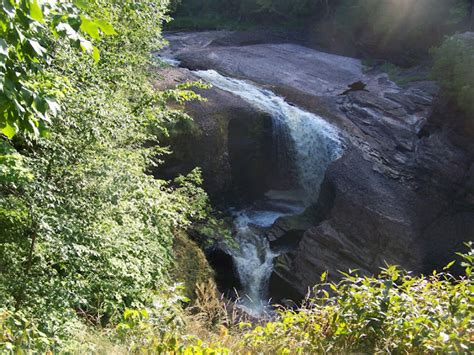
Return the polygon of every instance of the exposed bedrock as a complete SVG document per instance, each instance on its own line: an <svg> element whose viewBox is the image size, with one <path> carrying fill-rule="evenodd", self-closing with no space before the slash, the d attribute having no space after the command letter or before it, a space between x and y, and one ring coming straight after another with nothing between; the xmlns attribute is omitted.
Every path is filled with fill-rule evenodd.
<svg viewBox="0 0 474 355"><path fill-rule="evenodd" d="M271 243L293 244L293 250L275 259L275 270L270 283L270 290L291 290L292 294L303 295L310 286L319 281L320 274L328 269L333 278L338 279L338 270L357 269L364 273L376 273L385 262L396 264L416 272L426 272L449 262L465 241L474 239L474 178L472 138L466 138L454 128L457 117L449 107L439 102L436 84L429 81L414 81L400 88L383 73L374 71L364 72L360 60L320 52L293 44L232 45L228 32L207 32L199 34L174 34L169 37L171 49L168 53L182 61L182 65L194 69L214 69L229 76L251 80L280 94L288 101L320 115L338 127L344 135L346 145L345 154L330 165L321 188L319 201L298 218L280 218L268 233ZM214 128L218 126L229 132L228 122L233 119L265 121L260 114L232 95L213 89L208 103L198 103L191 106L198 126L210 125L202 144L218 143L219 149L202 162L195 160L196 165L222 166L220 180L230 184L229 141L226 135ZM356 91L340 96L348 85L359 80L367 84L365 91ZM216 123L224 111L226 117L223 127ZM213 190L218 192L225 184L220 182ZM259 191L270 184L265 182L255 190ZM285 298L281 293L276 298Z"/></svg>
<svg viewBox="0 0 474 355"><path fill-rule="evenodd" d="M165 164L155 171L156 175L165 178L173 178L180 174L186 174L197 166L203 169L204 186L212 198L218 199L225 195L230 195L246 199L252 199L264 194L274 183L274 177L271 146L271 119L267 114L249 106L244 100L217 88L211 88L203 90L195 90L207 100L190 102L184 105L184 110L193 117L193 122L180 124L171 131L171 136L168 142L172 150L173 154L165 159ZM159 71L164 80L158 80L154 86L161 89L173 88L180 83L200 80L187 69L179 68L168 68Z"/></svg>

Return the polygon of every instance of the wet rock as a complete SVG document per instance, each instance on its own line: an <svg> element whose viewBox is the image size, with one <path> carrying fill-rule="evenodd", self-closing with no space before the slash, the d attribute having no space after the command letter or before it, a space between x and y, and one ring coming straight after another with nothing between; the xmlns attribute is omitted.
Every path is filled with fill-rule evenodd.
<svg viewBox="0 0 474 355"><path fill-rule="evenodd" d="M307 292L302 293L298 290L294 288L293 284L289 283L277 273L273 273L270 278L269 283L269 293L271 296L271 302L277 304L284 305L287 307L297 307L305 297ZM276 264L282 264L284 256L277 258Z"/></svg>
<svg viewBox="0 0 474 355"><path fill-rule="evenodd" d="M231 167L232 185L235 194L244 195L254 198L261 196L273 185L274 178L277 173L273 159L272 132L272 119L267 115L260 112L247 118L241 116L230 119L228 126L228 143L229 159Z"/></svg>
<svg viewBox="0 0 474 355"><path fill-rule="evenodd" d="M291 216L278 218L277 220L267 233L267 237L270 242L275 242L281 239L286 235L288 237L289 234L296 235L298 231L303 230L311 226L311 220L302 216L299 215L295 216Z"/></svg>
<svg viewBox="0 0 474 355"><path fill-rule="evenodd" d="M295 87L303 91L308 90L325 95L332 95L336 92L343 92L349 84L363 78L361 61L355 59L312 50L303 46L290 43L269 43L249 45L241 45L241 41L237 40L232 44L232 37L237 37L236 33L232 34L217 30L214 35L210 32L204 32L201 39L197 33L179 34L172 34L167 37L171 45L169 49L162 52L167 55L173 55L182 62L182 66L192 69L213 69L234 77L249 79L264 85L285 86ZM222 46L216 46L220 43L226 43ZM210 40L212 36L216 37Z"/></svg>

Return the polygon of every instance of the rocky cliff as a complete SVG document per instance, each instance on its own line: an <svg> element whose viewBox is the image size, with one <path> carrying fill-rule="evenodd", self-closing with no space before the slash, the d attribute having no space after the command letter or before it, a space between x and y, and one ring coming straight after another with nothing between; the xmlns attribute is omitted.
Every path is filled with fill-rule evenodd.
<svg viewBox="0 0 474 355"><path fill-rule="evenodd" d="M196 167L202 167L205 188L212 198L219 202L223 196L241 197L245 199L252 199L264 193L271 183L271 162L268 145L271 126L270 117L266 114L250 106L244 100L217 88L194 90L203 97L205 101L192 101L187 103L181 108L193 118L192 122L185 123L183 127L174 127L167 142L172 150L171 156L166 157L164 164L154 171L157 176L169 179L187 173ZM181 83L198 81L200 79L187 69L170 67L158 70L162 79L155 81L155 88L160 89L170 89Z"/></svg>
<svg viewBox="0 0 474 355"><path fill-rule="evenodd" d="M319 201L297 220L280 219L268 233L270 241L293 244L292 251L276 259L275 268L270 287L275 290L290 289L277 297L293 294L303 295L311 285L319 281L320 274L328 269L334 279L338 278L338 270L358 269L363 273L375 273L386 263L397 264L416 272L426 272L447 263L455 251L461 250L463 242L474 238L473 171L473 150L468 143L460 144L458 135L453 134L451 111L437 100L438 90L435 84L427 80L419 80L400 86L379 70L366 71L359 60L325 53L288 43L253 43L249 45L233 45L228 32L206 32L194 34L174 34L170 36L171 46L168 53L181 60L183 66L194 69L214 69L233 77L251 80L277 92L289 101L321 116L341 129L346 143L345 154L330 166L322 186ZM232 120L237 109L247 113L251 121L260 116L250 110L243 102L226 109L227 120ZM196 104L193 108L197 123L205 117L211 122L218 122L204 111L206 105ZM239 102L236 98L229 99L230 94L219 93L222 100L214 106ZM366 86L361 90L352 90L342 95L349 85L360 80ZM212 155L211 161L220 161L226 152ZM214 140L215 131L208 130L209 140ZM245 181L260 181L254 176ZM288 243L294 237L297 243Z"/></svg>

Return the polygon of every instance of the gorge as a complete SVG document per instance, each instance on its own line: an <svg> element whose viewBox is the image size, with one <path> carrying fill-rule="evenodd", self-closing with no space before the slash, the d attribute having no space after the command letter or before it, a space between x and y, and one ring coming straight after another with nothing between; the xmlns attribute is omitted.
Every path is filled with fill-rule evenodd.
<svg viewBox="0 0 474 355"><path fill-rule="evenodd" d="M464 241L473 239L474 221L469 192L473 171L472 150L460 148L447 134L452 128L435 120L443 108L436 102L437 86L427 79L416 80L400 87L381 71L365 69L359 60L325 53L290 43L270 42L257 37L250 41L248 33L210 31L167 34L170 46L158 55L180 68L163 68L167 81L156 84L164 87L188 80L203 79L214 87L200 92L208 102L188 104L187 108L201 133L183 138L173 148L178 159L164 170L183 173L195 166L202 166L207 190L212 196L224 199L226 208L233 207L234 231L240 250L219 246L233 260L214 266L221 279L236 272L241 284L227 284L227 288L238 287L243 305L251 314L260 315L270 298L278 302L287 299L300 300L326 270L335 281L340 277L338 270L357 269L366 274L373 274L386 263L397 264L416 272L425 272L444 265ZM366 89L341 96L349 84L361 80L367 84Z"/></svg>
<svg viewBox="0 0 474 355"><path fill-rule="evenodd" d="M288 176L295 176L294 181L288 182L294 191L270 191L266 193L267 199L264 204L266 210L256 209L256 206L237 212L234 222L236 231L236 238L241 250L231 250L235 267L243 288L244 301L248 299L253 315L263 312L268 283L273 267L273 259L279 254L280 250L271 250L266 236L252 230L252 226L268 228L281 216L302 213L304 209L317 199L325 171L330 163L338 158L342 152L341 143L336 129L317 116L290 105L270 91L261 89L251 83L225 77L212 70L195 72L195 74L215 87L229 92L240 97L254 107L270 115L272 122L272 138L271 145L278 176L288 181Z"/></svg>

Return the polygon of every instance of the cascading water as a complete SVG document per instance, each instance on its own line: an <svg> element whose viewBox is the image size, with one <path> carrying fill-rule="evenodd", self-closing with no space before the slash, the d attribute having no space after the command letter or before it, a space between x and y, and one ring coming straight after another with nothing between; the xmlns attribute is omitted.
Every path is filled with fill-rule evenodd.
<svg viewBox="0 0 474 355"><path fill-rule="evenodd" d="M329 164L340 156L342 152L342 145L336 128L318 116L291 105L271 91L261 88L250 82L226 77L213 70L197 71L194 73L216 87L238 96L257 108L271 115L274 122L274 136L276 149L280 148L286 141L291 140L289 147L290 151L281 152L277 154L284 159L290 159L296 165L297 181L306 195L305 202L309 204L317 199L322 181L326 170ZM287 167L283 164L279 164L283 170Z"/></svg>
<svg viewBox="0 0 474 355"><path fill-rule="evenodd" d="M269 114L273 121L273 146L275 147L280 174L290 174L291 165L296 168L298 191L272 192L267 194L263 210L261 203L234 214L234 223L237 233L236 237L241 249L233 252L233 260L243 287L240 304L249 313L258 317L264 313L268 305L267 288L273 265L273 259L279 254L270 248L267 238L260 233L261 229L270 227L279 217L301 213L311 203L317 199L327 166L342 155L342 145L337 129L318 116L291 105L271 91L261 88L250 82L226 77L213 70L194 72L198 76L216 87L229 92L240 97L255 107Z"/></svg>
<svg viewBox="0 0 474 355"><path fill-rule="evenodd" d="M268 282L272 272L273 266L273 259L279 255L279 253L271 250L268 239L262 236L259 230L270 227L279 217L297 214L303 212L304 206L300 201L296 200L285 199L279 194L271 191L266 194L264 201L264 210L256 204L249 208L234 213L234 224L237 232L236 239L240 248L232 251L233 260L243 288L243 293L239 301L239 305L248 313L257 317L261 316L268 308L268 298L266 297L268 286Z"/></svg>
<svg viewBox="0 0 474 355"><path fill-rule="evenodd" d="M242 284L244 293L239 301L241 306L250 314L257 316L267 307L264 301L269 275L270 272L271 274L273 259L278 255L270 250L268 239L263 238L253 231L250 225L250 219L246 213L242 210L237 216L234 221L237 231L236 239L241 250L234 251L233 256L234 264Z"/></svg>

